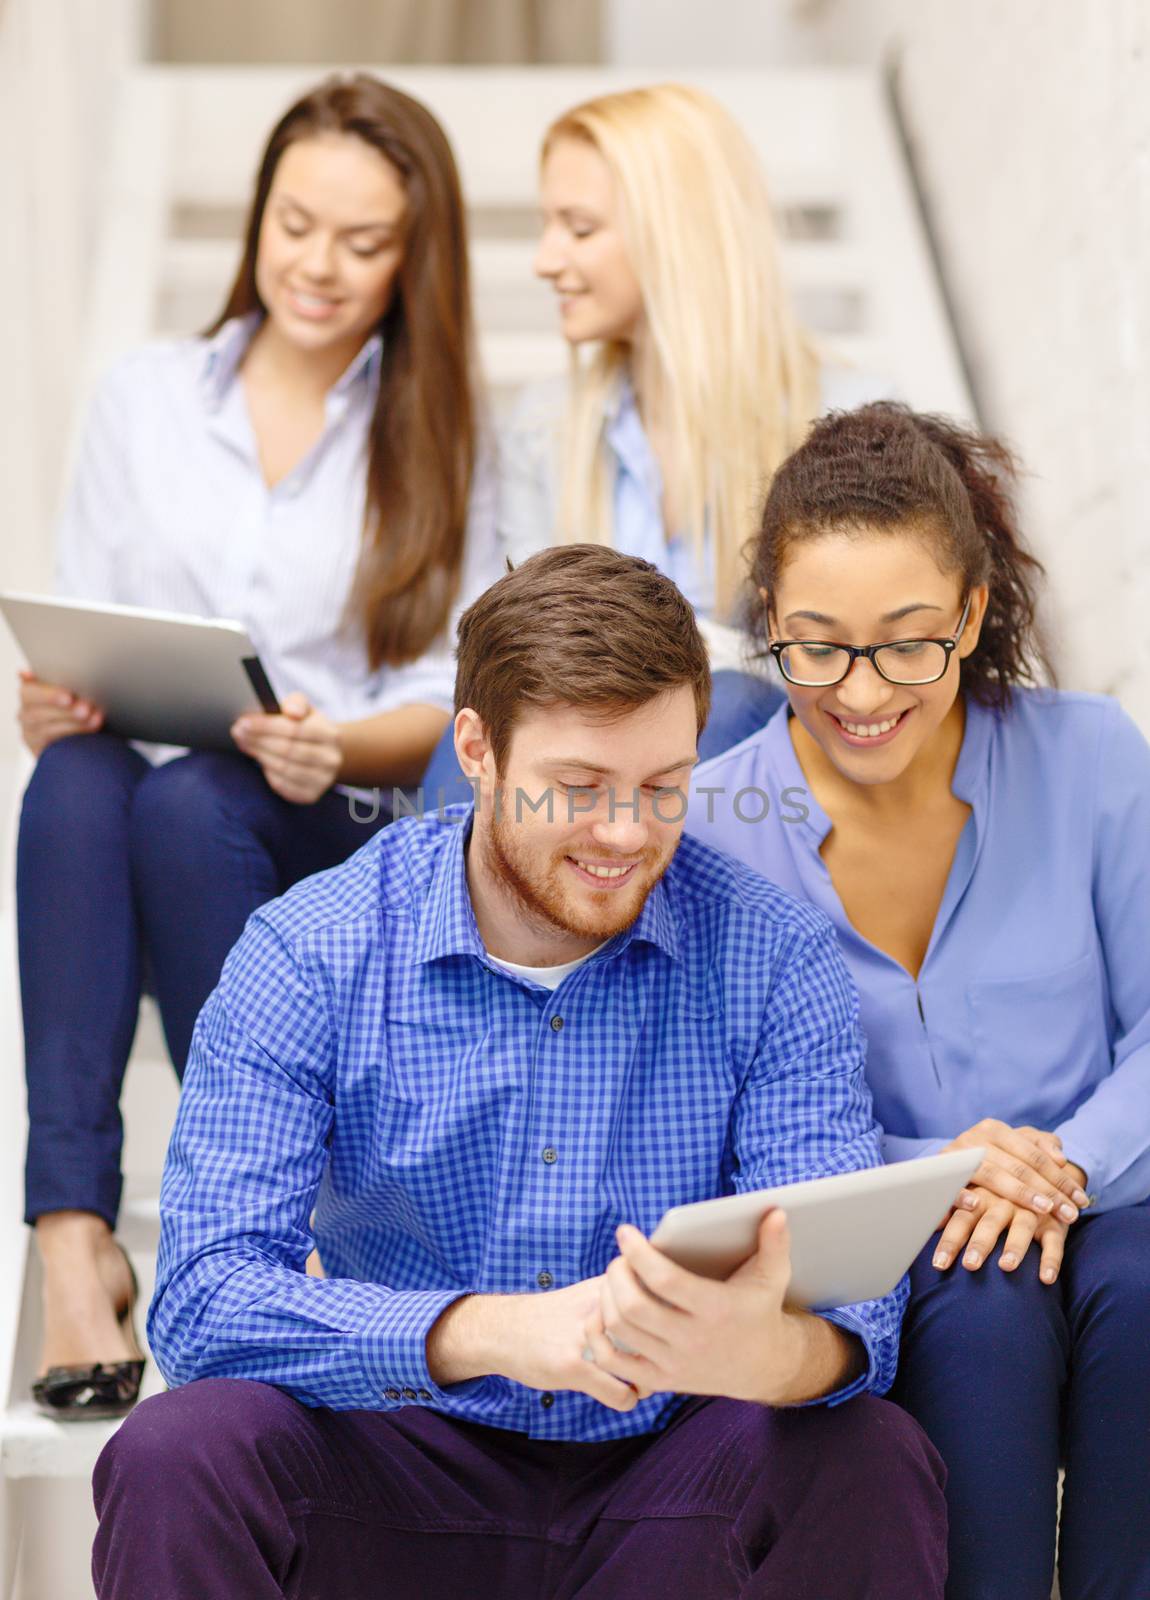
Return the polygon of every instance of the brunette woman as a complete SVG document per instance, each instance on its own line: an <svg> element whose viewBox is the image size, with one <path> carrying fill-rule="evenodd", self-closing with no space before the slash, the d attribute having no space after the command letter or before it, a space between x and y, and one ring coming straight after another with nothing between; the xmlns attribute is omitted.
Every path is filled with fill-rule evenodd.
<svg viewBox="0 0 1150 1600"><path fill-rule="evenodd" d="M1150 1275L1150 747L1114 700L1034 686L1050 677L1034 630L1038 564L1025 548L1011 497L1015 467L1005 446L944 420L883 403L824 420L774 478L753 557L762 638L786 680L788 702L761 731L699 771L692 828L822 909L835 925L861 995L870 1082L890 1161L966 1146L987 1151L974 1179L912 1270L898 1391L948 1464L951 1600L1049 1600L1054 1569L1059 1465L1066 1467L1058 1551L1062 1600L1123 1600L1150 1593L1150 1387L1146 1375Z"/></svg>
<svg viewBox="0 0 1150 1600"><path fill-rule="evenodd" d="M195 1019L250 911L303 876L339 862L368 838L339 785L405 785L417 781L451 711L450 616L496 576L491 494L484 488L463 205L453 156L441 128L422 104L366 75L328 81L296 103L273 129L260 165L238 274L221 315L204 336L142 348L112 370L95 397L59 539L60 589L69 595L242 620L259 648L283 710L243 716L234 727L235 754L189 753L162 764L104 731L102 709L25 675L21 689L21 725L37 763L23 806L18 861L19 936L30 1119L26 1206L44 1262L45 1346L36 1400L55 1417L117 1415L135 1400L141 1368L129 1322L134 1280L113 1234L121 1193L119 1094L145 976L158 999L171 1056L182 1071Z"/></svg>

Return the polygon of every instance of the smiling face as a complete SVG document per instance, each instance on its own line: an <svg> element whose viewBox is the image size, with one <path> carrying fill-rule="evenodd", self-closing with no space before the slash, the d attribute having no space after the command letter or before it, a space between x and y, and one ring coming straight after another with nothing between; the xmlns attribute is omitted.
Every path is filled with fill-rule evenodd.
<svg viewBox="0 0 1150 1600"><path fill-rule="evenodd" d="M685 803L674 790L685 791L696 758L697 720L694 693L683 685L607 722L574 707L558 706L528 712L515 722L502 775L496 773L493 756L474 712L460 712L456 739L465 770L481 784L469 865L473 900L481 932L492 953L537 966L572 959L631 925L674 854L682 832ZM495 790L501 790L500 815L495 814Z"/></svg>
<svg viewBox="0 0 1150 1600"><path fill-rule="evenodd" d="M586 341L633 342L643 322L643 297L624 238L621 200L609 166L592 144L580 139L560 136L551 147L543 163L541 185L543 228L533 267L537 275L549 281L557 292L563 336L573 345Z"/></svg>
<svg viewBox="0 0 1150 1600"><path fill-rule="evenodd" d="M825 641L859 646L912 639L953 637L965 602L960 575L940 570L928 538L913 531L876 530L872 533L831 533L789 546L770 610L771 639ZM986 605L987 588L972 589L966 625L941 680L925 685L892 684L882 677L869 660L856 659L843 682L823 689L786 684L790 704L799 723L846 779L871 786L899 779L940 728L956 701L960 679L959 661L975 649Z"/></svg>
<svg viewBox="0 0 1150 1600"><path fill-rule="evenodd" d="M345 347L349 359L375 329L389 306L402 262L404 230L408 201L399 172L377 150L352 134L332 133L294 141L286 148L277 165L260 227L255 273L258 292L276 334L299 349L328 352Z"/></svg>

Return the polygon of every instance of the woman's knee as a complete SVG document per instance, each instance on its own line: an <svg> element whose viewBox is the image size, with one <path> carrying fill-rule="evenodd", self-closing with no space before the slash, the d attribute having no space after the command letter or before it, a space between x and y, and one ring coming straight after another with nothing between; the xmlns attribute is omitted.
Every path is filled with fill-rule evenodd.
<svg viewBox="0 0 1150 1600"><path fill-rule="evenodd" d="M1003 1272L993 1256L976 1272L957 1265L943 1272L931 1267L917 1268L912 1278L912 1295L904 1327L904 1344L943 1342L949 1353L949 1361L970 1365L1025 1357L1038 1341L1052 1339L1057 1346L1065 1343L1065 1318L1060 1286L1043 1285L1038 1276L1037 1256L1033 1250L1013 1272Z"/></svg>
<svg viewBox="0 0 1150 1600"><path fill-rule="evenodd" d="M197 751L154 767L139 786L133 804L133 831L178 826L195 826L217 815L228 794L243 781L243 770L248 764L243 757L220 752Z"/></svg>
<svg viewBox="0 0 1150 1600"><path fill-rule="evenodd" d="M242 827L246 809L259 799L264 784L258 769L244 757L221 752L195 752L152 769L139 785L133 798L130 820L131 853L136 871L156 863L167 876L177 857L172 847L183 839L198 862L207 841L227 836L239 821Z"/></svg>
<svg viewBox="0 0 1150 1600"><path fill-rule="evenodd" d="M22 812L22 828L45 821L55 828L82 832L88 828L103 829L109 811L126 810L149 769L146 762L130 745L112 734L78 734L53 742L40 754L25 791Z"/></svg>

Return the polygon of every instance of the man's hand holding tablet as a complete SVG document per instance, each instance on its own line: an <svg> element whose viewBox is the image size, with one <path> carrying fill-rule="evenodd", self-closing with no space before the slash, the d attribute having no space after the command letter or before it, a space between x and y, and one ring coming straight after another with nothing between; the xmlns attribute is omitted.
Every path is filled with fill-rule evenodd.
<svg viewBox="0 0 1150 1600"><path fill-rule="evenodd" d="M640 1399L657 1392L723 1395L781 1406L834 1391L860 1372L861 1346L841 1329L803 1308L836 1306L879 1297L892 1290L937 1225L938 1214L980 1164L984 1151L976 1147L922 1159L675 1207L667 1212L650 1240L629 1226L616 1231L620 1252L601 1281L599 1311L585 1322L586 1358L632 1386Z"/></svg>
<svg viewBox="0 0 1150 1600"><path fill-rule="evenodd" d="M694 1274L669 1259L636 1229L625 1225L616 1232L621 1254L609 1266L601 1284L600 1309L583 1327L591 1360L608 1372L632 1385L639 1400L660 1392L726 1397L777 1406L793 1404L837 1389L860 1374L866 1361L862 1345L833 1323L786 1304L791 1275L790 1238L785 1211L777 1207L768 1211L759 1226L757 1249L725 1282Z"/></svg>

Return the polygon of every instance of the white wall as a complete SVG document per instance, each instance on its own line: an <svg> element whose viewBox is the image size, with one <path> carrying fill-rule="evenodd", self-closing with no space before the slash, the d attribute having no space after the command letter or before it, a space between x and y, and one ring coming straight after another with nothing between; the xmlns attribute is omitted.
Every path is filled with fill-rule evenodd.
<svg viewBox="0 0 1150 1600"><path fill-rule="evenodd" d="M114 77L134 46L135 0L0 0L0 379L0 587L41 587L50 579L51 525L69 439L75 378L82 358L87 270L100 203L101 162L109 139ZM0 1130L0 1378L6 1381L19 1300L25 1244L16 1131L23 1128L22 1052L15 971L11 860L18 767L14 713L16 654L0 625Z"/></svg>
<svg viewBox="0 0 1150 1600"><path fill-rule="evenodd" d="M857 13L860 7L828 0L604 0L605 58L613 65L684 72L704 68L856 64L864 60L870 45L869 17Z"/></svg>
<svg viewBox="0 0 1150 1600"><path fill-rule="evenodd" d="M72 394L83 341L86 277L101 203L100 174L110 135L116 75L136 49L137 0L0 0L0 306L0 482L4 487L3 531L0 535L0 586L38 585L47 579L50 556L49 528L69 435ZM7 656L0 663L7 683ZM9 718L0 716L6 738Z"/></svg>
<svg viewBox="0 0 1150 1600"><path fill-rule="evenodd" d="M1137 0L828 0L711 0L690 6L675 0L607 0L611 61L689 73L692 67L820 60L878 62L894 47L901 56L901 97L985 422L1013 440L1032 474L1025 491L1026 527L1049 568L1057 649L1064 685L1116 692L1150 732L1150 184L1150 5Z"/></svg>
<svg viewBox="0 0 1150 1600"><path fill-rule="evenodd" d="M1026 493L1030 528L1051 572L1065 683L1117 693L1150 730L1150 517L1146 508L1150 481L1150 10L1142 0L1011 0L965 0L960 8L938 0L876 0L882 32L903 37L902 94L985 420L1011 435L1034 475Z"/></svg>

